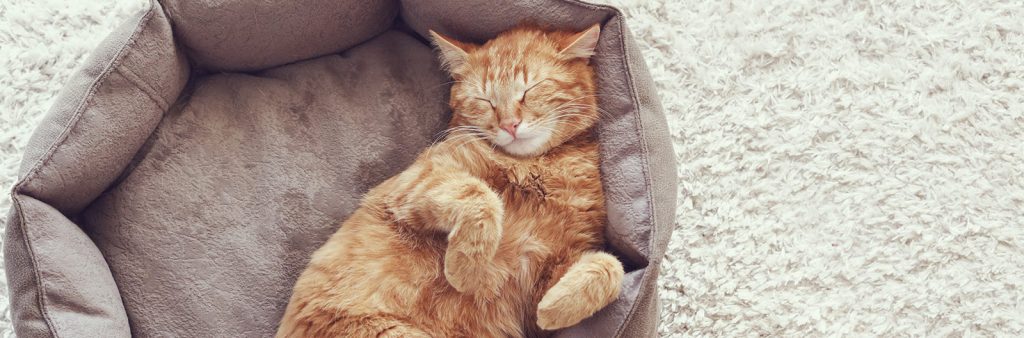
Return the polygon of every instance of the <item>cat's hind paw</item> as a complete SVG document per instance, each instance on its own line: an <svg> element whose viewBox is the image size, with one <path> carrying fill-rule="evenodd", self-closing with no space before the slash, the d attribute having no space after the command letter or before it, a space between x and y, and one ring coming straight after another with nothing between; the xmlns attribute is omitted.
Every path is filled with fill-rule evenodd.
<svg viewBox="0 0 1024 338"><path fill-rule="evenodd" d="M573 264L554 286L547 291L538 305L537 314L537 325L544 330L556 330L574 325L598 311L615 299L619 295L624 272L622 265L614 256L601 252L590 252L583 255L580 260Z"/></svg>

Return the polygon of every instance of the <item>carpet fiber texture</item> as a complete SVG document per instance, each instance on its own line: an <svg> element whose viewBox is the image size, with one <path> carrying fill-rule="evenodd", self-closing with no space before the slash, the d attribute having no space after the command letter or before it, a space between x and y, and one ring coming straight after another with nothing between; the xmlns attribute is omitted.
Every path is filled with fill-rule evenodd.
<svg viewBox="0 0 1024 338"><path fill-rule="evenodd" d="M1024 336L1024 20L1024 3L1017 1L814 1L810 0L724 1L649 1L605 0L623 9L660 90L673 136L680 178L677 224L661 278L662 336L820 336L838 334L900 336ZM0 141L0 188L9 189L15 180L18 160L31 131L76 67L107 33L144 5L144 1L1 0L0 5ZM0 336L12 337L3 294L4 319L0 321ZM9 195L0 195L0 211L10 208Z"/></svg>

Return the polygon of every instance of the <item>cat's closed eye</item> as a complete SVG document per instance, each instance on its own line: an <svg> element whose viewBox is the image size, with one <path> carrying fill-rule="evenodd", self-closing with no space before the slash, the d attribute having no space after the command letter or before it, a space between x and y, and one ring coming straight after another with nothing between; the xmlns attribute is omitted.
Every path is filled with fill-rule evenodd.
<svg viewBox="0 0 1024 338"><path fill-rule="evenodd" d="M521 104L525 104L527 99L527 97L530 91L535 88L539 85L546 81L551 80L549 79L545 79L535 83L526 89L524 91L519 101L520 101Z"/></svg>
<svg viewBox="0 0 1024 338"><path fill-rule="evenodd" d="M486 103L490 106L491 110L495 108L494 104L490 100L482 98L476 97L473 98L473 99L485 102Z"/></svg>

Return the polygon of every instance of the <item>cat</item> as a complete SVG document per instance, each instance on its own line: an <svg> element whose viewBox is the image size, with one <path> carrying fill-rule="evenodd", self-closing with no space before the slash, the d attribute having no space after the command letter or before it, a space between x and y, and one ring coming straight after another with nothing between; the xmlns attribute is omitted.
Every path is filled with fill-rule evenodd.
<svg viewBox="0 0 1024 338"><path fill-rule="evenodd" d="M527 25L514 28L481 45L461 42L430 31L443 67L453 78L449 103L453 113L446 138L424 150L410 167L367 192L360 206L312 257L307 269L299 276L276 337L535 337L552 335L553 330L573 326L618 298L624 273L621 261L602 250L606 214L599 170L598 148L592 127L600 115L596 101L594 71L590 64L600 33L599 24L581 32L546 30Z"/></svg>

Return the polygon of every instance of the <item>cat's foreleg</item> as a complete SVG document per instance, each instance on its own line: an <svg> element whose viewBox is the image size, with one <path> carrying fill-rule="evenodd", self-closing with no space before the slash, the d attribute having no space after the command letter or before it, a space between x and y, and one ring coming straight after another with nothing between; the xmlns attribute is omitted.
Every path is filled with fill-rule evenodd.
<svg viewBox="0 0 1024 338"><path fill-rule="evenodd" d="M616 299L619 295L624 274L624 270L620 261L608 253L596 251L590 251L582 255L579 260L572 264L549 290L544 295L538 305L537 316L537 323L540 328L547 330L554 330L574 325L598 311Z"/></svg>
<svg viewBox="0 0 1024 338"><path fill-rule="evenodd" d="M410 223L448 233L448 242L444 262L444 274L449 283L458 291L486 299L495 296L501 283L508 279L510 273L496 265L493 260L502 236L503 204L499 196L483 181L466 173L414 167L408 174L404 173L396 183L409 182L404 195L397 196L393 204L396 215ZM416 177L416 180L402 181L403 176Z"/></svg>
<svg viewBox="0 0 1024 338"><path fill-rule="evenodd" d="M433 204L448 210L444 221L454 225L448 235L448 242L444 262L444 274L449 283L458 291L472 294L480 298L489 299L497 295L499 285L509 278L509 273L495 264L494 259L503 232L502 223L504 210L501 199L485 183L474 177L466 177L445 182L438 187L436 194L431 197Z"/></svg>

